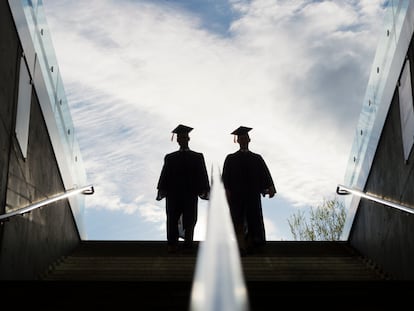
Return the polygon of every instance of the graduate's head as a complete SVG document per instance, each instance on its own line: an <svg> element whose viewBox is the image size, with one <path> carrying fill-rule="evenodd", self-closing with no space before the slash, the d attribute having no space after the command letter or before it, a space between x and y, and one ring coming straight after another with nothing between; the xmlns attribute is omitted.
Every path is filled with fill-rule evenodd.
<svg viewBox="0 0 414 311"><path fill-rule="evenodd" d="M235 135L235 142L239 143L241 149L247 149L250 141L250 138L248 132L253 128L242 126L240 126L240 127L233 131L231 134Z"/></svg>
<svg viewBox="0 0 414 311"><path fill-rule="evenodd" d="M177 142L180 146L181 147L188 147L188 143L190 139L189 134L190 131L194 129L193 128L180 124L171 132L173 133L172 140L174 136L175 133L177 137Z"/></svg>

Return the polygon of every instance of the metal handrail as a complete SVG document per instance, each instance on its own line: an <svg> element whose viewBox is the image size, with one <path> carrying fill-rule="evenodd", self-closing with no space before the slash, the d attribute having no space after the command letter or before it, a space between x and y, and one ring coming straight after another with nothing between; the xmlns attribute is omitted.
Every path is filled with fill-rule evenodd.
<svg viewBox="0 0 414 311"><path fill-rule="evenodd" d="M81 193L85 195L90 195L94 193L94 189L92 185L82 187L68 190L63 193L52 197L38 202L17 210L4 214L0 215L0 223L8 220L12 217L25 214L33 210L54 202L58 201L77 194Z"/></svg>
<svg viewBox="0 0 414 311"><path fill-rule="evenodd" d="M387 206L401 210L409 213L414 214L414 207L406 206L386 200L371 194L372 195L363 192L359 190L342 185L339 184L336 189L336 193L340 195L344 195L353 194L363 198L365 198Z"/></svg>
<svg viewBox="0 0 414 311"><path fill-rule="evenodd" d="M209 201L208 220L205 240L201 241L197 257L195 272L191 294L190 311L245 311L249 310L249 305L247 291L242 268L242 264L235 234L225 193L218 167L214 166L212 171L211 184L211 189Z"/></svg>

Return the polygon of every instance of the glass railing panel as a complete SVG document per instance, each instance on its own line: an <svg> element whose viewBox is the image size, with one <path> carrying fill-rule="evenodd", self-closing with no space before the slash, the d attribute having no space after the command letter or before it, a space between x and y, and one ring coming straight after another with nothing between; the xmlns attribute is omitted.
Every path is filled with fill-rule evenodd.
<svg viewBox="0 0 414 311"><path fill-rule="evenodd" d="M384 29L379 39L377 48L365 94L362 107L361 112L357 126L345 176L345 183L354 186L358 182L357 177L360 175L362 167L362 161L367 155L375 150L370 149L369 142L373 135L376 136L374 125L379 107L382 103L383 95L386 85L387 79L390 73L392 61L396 50L397 35L401 34L402 23L408 10L408 1L390 1L386 10L384 21Z"/></svg>
<svg viewBox="0 0 414 311"><path fill-rule="evenodd" d="M73 175L81 178L79 184L84 183L84 169L75 136L75 128L71 117L70 108L67 100L65 91L52 41L43 8L43 4L41 0L35 1L27 1L21 1L26 9L24 11L29 24L32 24L31 30L34 47L37 53L37 59L46 83L45 83L51 106L54 113L59 134L62 140L70 167L73 169ZM76 155L77 161L74 161Z"/></svg>

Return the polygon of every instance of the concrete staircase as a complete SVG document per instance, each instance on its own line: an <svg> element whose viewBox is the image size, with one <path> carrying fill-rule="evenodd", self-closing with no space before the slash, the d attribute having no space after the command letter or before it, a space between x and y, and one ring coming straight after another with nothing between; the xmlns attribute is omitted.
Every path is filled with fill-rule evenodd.
<svg viewBox="0 0 414 311"><path fill-rule="evenodd" d="M69 255L52 264L46 273L40 277L42 288L64 302L57 310L69 310L78 306L91 307L97 310L108 309L122 310L127 307L139 310L188 310L198 244L195 250L168 255L165 241L82 241L78 248ZM341 309L354 310L379 310L392 300L393 304L400 293L393 282L381 270L368 260L362 257L345 242L327 242L269 241L262 253L241 257L245 279L249 294L250 310L277 310L283 304L290 309L317 308L321 310Z"/></svg>

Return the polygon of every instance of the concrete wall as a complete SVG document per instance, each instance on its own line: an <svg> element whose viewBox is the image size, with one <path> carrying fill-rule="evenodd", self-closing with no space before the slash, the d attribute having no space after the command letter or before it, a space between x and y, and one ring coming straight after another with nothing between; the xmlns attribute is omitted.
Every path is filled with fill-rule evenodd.
<svg viewBox="0 0 414 311"><path fill-rule="evenodd" d="M0 171L0 213L4 213L6 201L6 196L8 169L9 157L11 142L11 137L10 133L12 133L15 125L14 123L16 110L17 93L18 69L18 59L22 52L15 30L13 26L13 21L9 12L7 2L3 1L0 4Z"/></svg>
<svg viewBox="0 0 414 311"><path fill-rule="evenodd" d="M365 255L371 258L393 277L400 280L414 280L414 215L387 207L377 203L362 199L357 212L351 231L349 239L350 243ZM394 94L367 182L364 191L381 196L384 199L414 208L414 152L412 151L406 163L404 159L398 90L397 85ZM411 41L407 55L410 61L411 71L411 81L414 81L413 69L414 65L414 57L413 42Z"/></svg>
<svg viewBox="0 0 414 311"><path fill-rule="evenodd" d="M22 53L22 49L10 10L7 1L0 1L0 149L0 180L1 184L0 199L0 213L9 212L63 192L64 187L47 129L35 90L32 93L27 158L23 158L15 133L15 125L20 57ZM23 216L17 216L2 224L0 228L0 280L27 280L36 279L38 275L47 269L48 265L77 246L80 240L79 234L67 199L46 206Z"/></svg>

